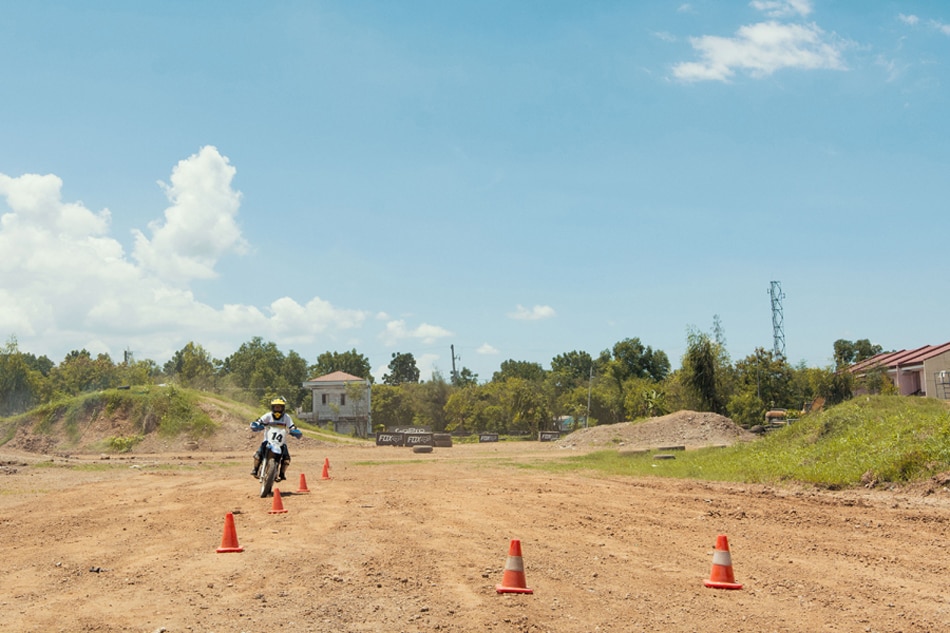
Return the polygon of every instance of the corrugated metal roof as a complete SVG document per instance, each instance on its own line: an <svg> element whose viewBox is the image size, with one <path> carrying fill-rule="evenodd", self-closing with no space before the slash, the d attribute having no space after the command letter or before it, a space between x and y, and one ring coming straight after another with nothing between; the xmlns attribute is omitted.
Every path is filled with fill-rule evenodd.
<svg viewBox="0 0 950 633"><path fill-rule="evenodd" d="M924 349L920 350L920 353L910 356L902 360L899 364L900 366L911 364L921 363L929 359L942 354L950 350L950 342L936 346L928 346Z"/></svg>
<svg viewBox="0 0 950 633"><path fill-rule="evenodd" d="M853 365L848 368L850 372L855 373L869 369L873 367L879 367L881 366L888 367L891 359L907 353L907 350L901 350L896 352L889 352L878 354Z"/></svg>
<svg viewBox="0 0 950 633"><path fill-rule="evenodd" d="M848 369L852 373L858 373L880 367L888 369L893 369L922 363L926 360L950 351L950 342L938 346L927 345L911 350L903 350L879 354L853 365Z"/></svg>

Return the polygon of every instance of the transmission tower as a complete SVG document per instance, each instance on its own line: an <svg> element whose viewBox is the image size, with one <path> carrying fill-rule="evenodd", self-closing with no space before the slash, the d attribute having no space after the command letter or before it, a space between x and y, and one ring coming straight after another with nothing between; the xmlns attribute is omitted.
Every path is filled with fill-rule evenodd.
<svg viewBox="0 0 950 633"><path fill-rule="evenodd" d="M783 310L782 301L786 296L781 289L781 282L777 281L771 281L769 291L771 302L773 334L773 353L778 356L785 358L786 354L785 342Z"/></svg>

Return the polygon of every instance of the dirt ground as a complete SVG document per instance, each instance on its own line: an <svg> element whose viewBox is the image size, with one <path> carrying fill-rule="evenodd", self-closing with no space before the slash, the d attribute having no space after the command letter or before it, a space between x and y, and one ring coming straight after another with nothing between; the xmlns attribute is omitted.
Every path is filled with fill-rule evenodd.
<svg viewBox="0 0 950 633"><path fill-rule="evenodd" d="M0 577L0 630L27 632L359 632L596 632L663 631L930 633L950 631L950 494L944 481L906 490L818 491L806 488L609 477L588 473L550 473L529 466L601 447L598 442L511 443L458 445L419 455L406 448L328 445L306 440L294 445L289 481L280 486L283 513L275 513L275 500L259 498L257 484L248 474L255 435L233 432L230 446L115 456L26 453L15 441L0 449L0 540L4 560ZM727 534L738 591L708 589L714 545L718 534ZM526 582L533 595L498 594L511 539L521 540ZM227 513L232 513L241 553L220 553ZM297 492L303 472L310 493ZM323 464L328 463L330 479L321 478Z"/></svg>

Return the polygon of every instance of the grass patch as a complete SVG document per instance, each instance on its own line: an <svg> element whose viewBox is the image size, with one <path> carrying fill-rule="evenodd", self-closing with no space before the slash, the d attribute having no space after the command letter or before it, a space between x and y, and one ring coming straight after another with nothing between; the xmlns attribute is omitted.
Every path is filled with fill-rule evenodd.
<svg viewBox="0 0 950 633"><path fill-rule="evenodd" d="M946 402L933 399L892 396L877 396L853 400L801 420L752 443L676 453L675 460L654 460L655 451L640 455L625 455L617 451L601 451L557 461L531 463L527 467L558 472L587 469L610 475L629 476L657 476L762 483L772 483L793 480L831 489L851 487L869 483L903 483L926 478L950 470L950 411Z"/></svg>

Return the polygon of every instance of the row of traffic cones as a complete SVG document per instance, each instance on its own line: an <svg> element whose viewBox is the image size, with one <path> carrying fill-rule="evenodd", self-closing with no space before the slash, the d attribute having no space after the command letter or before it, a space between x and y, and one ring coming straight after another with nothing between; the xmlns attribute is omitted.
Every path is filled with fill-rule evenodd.
<svg viewBox="0 0 950 633"><path fill-rule="evenodd" d="M713 554L712 570L709 579L703 582L706 587L731 590L742 589L742 584L735 581L727 535L718 535ZM533 594L533 589L527 588L520 539L511 539L501 584L496 585L496 593ZM215 551L219 553L242 552L243 548L238 545L233 513L226 514L221 546ZM275 488L272 508L268 514L280 514L288 512L283 506L280 490ZM301 472L299 487L295 494L306 494L310 492L307 486L305 474ZM325 459L322 475L323 480L329 480L329 460Z"/></svg>
<svg viewBox="0 0 950 633"><path fill-rule="evenodd" d="M533 589L527 588L520 539L511 539L501 584L496 585L496 593L533 594ZM742 584L735 582L727 537L719 534L715 547L710 578L704 582L705 587L731 590L742 589ZM227 513L221 547L217 549L217 553L232 552L240 552L244 549L238 545L232 513ZM271 513L285 512L280 501L279 491L275 490L274 509Z"/></svg>
<svg viewBox="0 0 950 633"><path fill-rule="evenodd" d="M243 552L243 548L238 543L234 521L233 513L230 512L226 514L222 537L221 546L215 550L218 553L234 553ZM289 512L283 506L281 494L279 489L274 488L272 508L268 514L281 514ZM301 472L299 482L299 488L293 494L307 494L311 492L307 486L305 474ZM322 480L328 480L332 478L329 475L329 461L327 457L323 463Z"/></svg>
<svg viewBox="0 0 950 633"><path fill-rule="evenodd" d="M718 535L713 556L713 563L710 578L703 582L705 586L711 588L736 590L742 588L742 584L735 582L728 542L726 535ZM509 593L532 594L533 590L527 587L524 569L520 540L514 539L510 543L508 555L501 584L496 585L496 593Z"/></svg>

